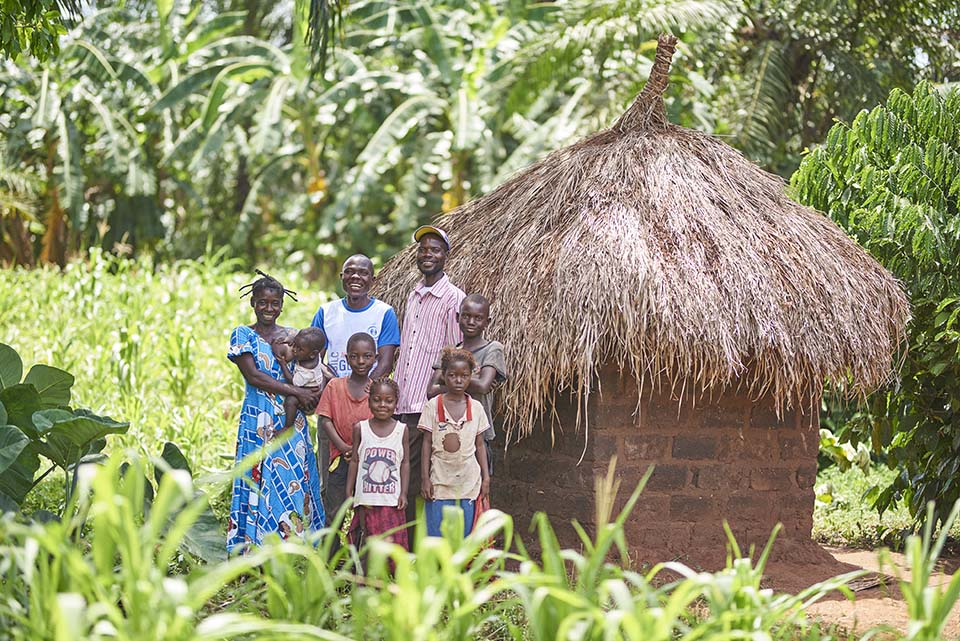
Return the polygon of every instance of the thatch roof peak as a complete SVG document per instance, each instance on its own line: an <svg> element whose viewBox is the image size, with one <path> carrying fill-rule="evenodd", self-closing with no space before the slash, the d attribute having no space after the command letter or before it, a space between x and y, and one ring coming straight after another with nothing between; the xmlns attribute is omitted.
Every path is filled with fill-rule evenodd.
<svg viewBox="0 0 960 641"><path fill-rule="evenodd" d="M823 215L788 199L782 179L763 171L717 138L668 123L661 101L674 40L661 38L653 75L636 101L616 123L521 170L495 190L436 219L449 234L452 246L447 266L451 280L467 292L480 292L492 300L491 336L505 343L511 377L503 393L508 429L524 435L540 421L558 391L589 396L600 365L614 364L644 384L664 384L705 393L732 385L752 395L769 395L785 406L817 398L826 380L850 394L864 394L889 380L910 309L896 279ZM418 279L413 244L397 254L379 273L376 294L401 310Z"/></svg>
<svg viewBox="0 0 960 641"><path fill-rule="evenodd" d="M659 35L655 58L648 80L639 94L625 112L614 124L612 129L621 132L653 128L662 129L669 125L666 115L663 97L669 82L669 71L677 40L675 36L669 34Z"/></svg>

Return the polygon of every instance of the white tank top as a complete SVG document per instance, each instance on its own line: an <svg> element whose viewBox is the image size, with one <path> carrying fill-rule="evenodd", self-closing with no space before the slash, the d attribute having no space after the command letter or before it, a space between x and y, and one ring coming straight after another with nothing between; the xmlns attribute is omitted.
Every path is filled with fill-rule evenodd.
<svg viewBox="0 0 960 641"><path fill-rule="evenodd" d="M360 421L361 441L358 453L358 471L355 489L355 505L366 506L397 506L401 490L400 467L403 457L403 438L404 424L395 421L394 430L385 437L377 436L371 428L368 420Z"/></svg>

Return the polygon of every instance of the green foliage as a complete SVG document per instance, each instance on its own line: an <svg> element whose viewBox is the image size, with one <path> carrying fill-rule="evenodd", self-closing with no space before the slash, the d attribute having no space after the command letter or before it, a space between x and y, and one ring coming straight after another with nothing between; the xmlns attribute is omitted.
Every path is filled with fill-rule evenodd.
<svg viewBox="0 0 960 641"><path fill-rule="evenodd" d="M257 28L265 9L257 2L223 2L212 19L201 2L132 3L85 17L59 59L44 67L25 61L1 77L0 138L7 139L10 162L40 177L39 210L47 213L28 223L19 209L10 225L0 224L0 261L29 264L36 258L62 264L69 253L96 245L120 252L159 252L162 256L199 256L215 245L245 259L294 257L315 274L332 274L345 256L359 249L380 258L392 254L426 218L491 189L514 171L592 129L609 124L642 87L656 34L663 29L707 28L730 17L722 2L610 3L588 10L574 2L557 12L547 6L503 0L401 4L367 0L348 4L298 1L285 29ZM689 65L677 65L670 97L671 113L678 121L710 125L703 99L712 89ZM303 36L331 37L338 21L345 35L325 73L313 73L317 51L304 44ZM593 33L604 45L584 47ZM580 19L585 29L570 28Z"/></svg>
<svg viewBox="0 0 960 641"><path fill-rule="evenodd" d="M104 449L106 435L126 433L129 425L82 410L68 408L74 377L65 371L45 365L33 365L21 384L22 364L20 356L12 347L0 343L0 451L0 507L5 511L23 502L27 494L39 481L33 478L42 457L52 463L41 479L56 467L64 471L66 500L71 488L70 472L76 477L80 462Z"/></svg>
<svg viewBox="0 0 960 641"><path fill-rule="evenodd" d="M832 430L821 428L819 432L819 451L821 457L825 457L844 471L854 465L865 471L871 464L870 450L865 444L860 443L855 446L848 442L842 441Z"/></svg>
<svg viewBox="0 0 960 641"><path fill-rule="evenodd" d="M121 416L131 424L128 433L111 437L109 449L134 449L146 456L156 456L164 442L174 442L183 449L191 469L201 476L232 461L239 413L244 389L241 375L226 356L231 328L254 321L249 299L240 299L238 288L256 276L236 272L236 263L215 254L201 261L188 261L157 265L147 257L129 260L94 251L86 263L71 263L66 269L0 270L0 326L17 329L6 338L28 364L19 377L37 360L77 374L71 393L71 404L90 408L94 413ZM318 307L333 295L307 283L296 271L274 267L264 268L300 294L299 302L287 301L279 322L295 328L307 327ZM0 377L6 381L2 366L11 362L0 353ZM222 498L218 495L212 498L219 508ZM53 304L38 305L36 301L58 301Z"/></svg>
<svg viewBox="0 0 960 641"><path fill-rule="evenodd" d="M834 546L865 549L887 546L893 549L902 550L907 537L913 530L914 522L906 505L901 504L892 506L881 514L865 499L872 487L888 485L896 476L898 472L877 463L864 470L854 466L842 471L836 464L822 470L818 476L816 488L818 500L815 506L812 537L818 542ZM955 539L960 539L960 523L955 523L949 534ZM818 496L829 495L830 501L821 501Z"/></svg>
<svg viewBox="0 0 960 641"><path fill-rule="evenodd" d="M306 36L315 60L315 66L321 74L325 71L329 53L337 34L339 24L342 18L343 3L336 0L308 0L297 0L295 11L299 14L306 14L307 25ZM308 8L301 6L309 4Z"/></svg>
<svg viewBox="0 0 960 641"><path fill-rule="evenodd" d="M724 55L717 57L715 83L725 88L717 104L726 124L722 131L733 135L731 143L774 172L788 177L796 168L805 149L821 141L836 119L850 121L861 109L880 103L894 87L909 91L920 79L940 81L960 75L960 51L951 30L960 18L960 7L954 1L872 0L840 3L832 0L748 0L740 4L736 38L724 37L717 43Z"/></svg>
<svg viewBox="0 0 960 641"><path fill-rule="evenodd" d="M74 507L61 522L23 524L8 518L0 522L0 546L3 550L0 568L4 578L0 603L0 618L6 639L102 638L137 639L197 639L230 638L207 625L203 634L203 608L214 594L257 563L246 557L170 577L171 564L182 562L177 553L206 504L203 494L194 498L189 477L170 474L160 484L148 511L145 507L145 466L138 462L121 476L120 457L115 457L102 468L83 466ZM92 534L79 546L78 540L84 530ZM271 629L269 622L262 622L261 635ZM237 625L243 618L230 619Z"/></svg>
<svg viewBox="0 0 960 641"><path fill-rule="evenodd" d="M936 518L941 522L960 495L960 324L960 210L957 203L960 198L960 90L942 93L923 82L910 94L894 89L885 104L859 114L851 124L836 124L828 133L825 145L810 152L791 182L799 200L825 212L898 277L910 296L913 316L898 386L877 392L861 412L849 414L843 438L870 442L877 453L885 452L887 465L901 472L889 486L876 489L870 496L881 511L903 498L918 521L924 517L927 501L938 500Z"/></svg>
<svg viewBox="0 0 960 641"><path fill-rule="evenodd" d="M177 553L205 505L204 495L196 495L187 474L164 474L149 509L145 509L147 465L137 460L123 473L116 456L102 466L85 466L79 481L74 510L61 522L23 524L9 519L0 520L0 628L9 639L101 638L150 639L308 638L333 640L362 639L430 639L438 641L471 638L570 640L716 641L744 638L787 640L809 633L802 609L852 576L817 584L799 596L782 595L761 588L764 560L732 559L727 568L714 574L695 572L675 562L641 574L611 562L608 555L622 538L626 510L601 528L582 553L557 549L555 534L546 518L538 518L536 537L548 546L537 560L521 550L513 554L487 544L494 539L509 547L514 535L510 517L496 510L485 513L472 534L461 542L462 522L449 522L444 538L422 539L415 555L375 537L358 554L346 548L329 560L335 530L325 530L310 542L272 540L252 553L213 564L196 564ZM680 578L665 582L660 575L667 568ZM690 611L698 603L699 616Z"/></svg>
<svg viewBox="0 0 960 641"><path fill-rule="evenodd" d="M905 549L908 564L911 570L910 578L900 578L900 588L907 605L909 620L905 641L938 641L944 638L944 630L948 617L960 599L960 573L955 573L947 585L929 585L937 566L937 562L946 542L948 533L960 513L960 502L955 503L949 514L943 522L943 528L934 540L933 529L935 507L932 502L927 505L927 515L922 536L912 536L908 538Z"/></svg>
<svg viewBox="0 0 960 641"><path fill-rule="evenodd" d="M80 0L4 0L0 14L0 56L14 58L29 54L42 61L59 54L59 37L67 33L66 26L80 15Z"/></svg>
<svg viewBox="0 0 960 641"><path fill-rule="evenodd" d="M955 2L875 2L675 0L520 2L513 0L429 0L422 2L303 0L277 6L264 0L169 0L125 3L85 14L58 56L42 64L25 58L0 70L0 264L64 263L68 256L95 246L119 253L146 252L167 258L198 257L220 246L246 262L294 260L313 276L331 277L344 257L360 249L382 260L408 241L410 230L440 212L493 189L526 164L614 121L646 81L658 33L669 31L681 36L665 104L671 121L721 135L767 168L788 176L806 146L822 139L834 118L848 119L895 87L908 88L919 79L960 79L956 41L950 29L960 18Z"/></svg>

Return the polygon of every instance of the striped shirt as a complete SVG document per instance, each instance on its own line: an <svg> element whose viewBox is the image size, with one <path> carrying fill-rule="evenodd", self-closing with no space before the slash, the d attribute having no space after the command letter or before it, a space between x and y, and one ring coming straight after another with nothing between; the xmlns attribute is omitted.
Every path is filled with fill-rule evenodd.
<svg viewBox="0 0 960 641"><path fill-rule="evenodd" d="M432 287L426 287L422 280L409 295L401 329L401 339L397 366L394 377L400 388L397 410L397 414L420 413L423 405L426 401L426 392L433 373L433 365L444 347L457 344L463 340L457 320L457 314L461 303L465 296L464 292L451 283L445 273Z"/></svg>

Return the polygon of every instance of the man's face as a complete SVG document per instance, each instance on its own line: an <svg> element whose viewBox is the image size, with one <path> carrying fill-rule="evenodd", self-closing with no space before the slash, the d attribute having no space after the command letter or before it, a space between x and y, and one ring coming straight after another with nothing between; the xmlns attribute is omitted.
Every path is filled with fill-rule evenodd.
<svg viewBox="0 0 960 641"><path fill-rule="evenodd" d="M418 269L424 276L428 276L442 272L444 269L445 261L447 257L447 249L445 244L442 239L433 234L427 234L420 238L417 250L416 258Z"/></svg>
<svg viewBox="0 0 960 641"><path fill-rule="evenodd" d="M345 262L341 276L341 280L344 291L349 296L362 296L368 293L373 283L374 276L372 263L368 259L361 257L352 257Z"/></svg>

